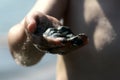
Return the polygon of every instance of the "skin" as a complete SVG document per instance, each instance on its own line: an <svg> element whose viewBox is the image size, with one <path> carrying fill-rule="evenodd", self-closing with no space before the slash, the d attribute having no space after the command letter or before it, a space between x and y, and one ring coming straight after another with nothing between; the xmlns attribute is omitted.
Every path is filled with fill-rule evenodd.
<svg viewBox="0 0 120 80"><path fill-rule="evenodd" d="M56 80L109 80L120 79L119 72L120 74L120 57L119 59L120 53L120 47L119 43L120 39L119 34L120 36L120 26L119 28L120 22L120 17L119 13L120 13L119 9L120 5L118 4L120 1L118 0L68 0L38 0L33 8L28 14L26 18L32 18L30 19L26 19L24 18L22 22L12 27L9 33L8 38L10 49L11 51L15 51L16 44L21 43L27 38L23 35L25 34L24 29L26 27L24 24L25 21L30 24L27 27L31 32L35 30L35 22L33 17L35 16L36 11L39 11L43 13L57 18L58 19L63 18L64 20L64 25L69 26L75 34L78 34L82 32L86 33L89 37L89 44L79 49L74 51L67 55L58 55L57 70L57 75ZM15 37L16 35L17 33L17 37ZM44 4L44 5L41 4L45 3Z"/></svg>

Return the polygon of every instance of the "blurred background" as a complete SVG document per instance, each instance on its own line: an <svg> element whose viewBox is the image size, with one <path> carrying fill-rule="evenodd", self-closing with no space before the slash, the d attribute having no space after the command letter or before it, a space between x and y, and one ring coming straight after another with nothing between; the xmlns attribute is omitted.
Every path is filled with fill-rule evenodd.
<svg viewBox="0 0 120 80"><path fill-rule="evenodd" d="M9 51L8 45L7 42L7 35L10 28L14 25L21 21L23 18L28 12L32 7L34 4L36 0L30 0L29 2L26 0L0 0L0 80L55 80L56 66L56 56L54 55L46 54L42 60L42 61L37 64L37 65L30 67L24 67L16 64L11 55Z"/></svg>

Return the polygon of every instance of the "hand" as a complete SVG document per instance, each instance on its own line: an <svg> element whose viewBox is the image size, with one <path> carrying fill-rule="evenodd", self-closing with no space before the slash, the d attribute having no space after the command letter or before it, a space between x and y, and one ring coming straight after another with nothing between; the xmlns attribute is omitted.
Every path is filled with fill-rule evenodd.
<svg viewBox="0 0 120 80"><path fill-rule="evenodd" d="M48 17L40 18L39 16L39 20L37 17L36 21L37 23L36 28L37 29L33 31L35 32L29 32L31 31L26 28L25 31L27 35L28 41L32 42L33 46L39 51L44 53L49 52L53 54L66 54L75 50L76 49L77 49L87 44L88 43L88 39L86 35L82 33L83 34L75 35L74 35L72 31L71 31L69 27L62 26L57 19L54 18L50 16L46 16Z"/></svg>
<svg viewBox="0 0 120 80"><path fill-rule="evenodd" d="M38 51L33 45L32 42L27 39L27 34L26 36L25 29L26 29L29 31L27 32L34 33L37 28L37 26L39 23L40 22L44 21L45 19L45 23L47 21L48 23L52 23L50 22L54 23L54 25L60 24L55 18L51 17L50 17L47 15L43 14L39 12L35 12L33 13L28 15L24 18L22 22L16 25L11 28L8 35L8 39L10 50L12 54L13 57L17 63L25 66L29 66L35 64L42 58L45 53L43 52Z"/></svg>

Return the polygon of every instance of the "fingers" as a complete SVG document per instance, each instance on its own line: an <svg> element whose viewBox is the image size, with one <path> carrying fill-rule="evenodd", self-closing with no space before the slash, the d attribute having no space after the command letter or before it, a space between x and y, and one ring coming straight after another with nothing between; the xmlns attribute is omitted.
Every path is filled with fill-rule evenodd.
<svg viewBox="0 0 120 80"><path fill-rule="evenodd" d="M59 34L57 28L49 28L43 33L43 37L48 41L48 43L59 45L61 45L61 43L64 39L64 37L59 37L61 36L60 32Z"/></svg>
<svg viewBox="0 0 120 80"><path fill-rule="evenodd" d="M44 36L45 40L49 41L47 42L54 45L59 45L59 46L64 44L62 43L64 40L64 38L60 37L55 37L57 38L52 37L48 37Z"/></svg>

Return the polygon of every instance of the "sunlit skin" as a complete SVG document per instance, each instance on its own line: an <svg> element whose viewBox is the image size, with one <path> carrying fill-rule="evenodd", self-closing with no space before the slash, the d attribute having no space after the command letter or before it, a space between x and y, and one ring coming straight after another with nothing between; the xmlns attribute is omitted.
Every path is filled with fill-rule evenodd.
<svg viewBox="0 0 120 80"><path fill-rule="evenodd" d="M120 57L119 59L120 53L120 47L119 43L120 39L119 34L120 36L120 14L119 7L120 7L119 3L120 1L116 0L37 0L36 4L35 5L28 14L23 20L20 24L18 24L13 27L12 28L9 33L9 44L11 51L15 51L17 46L16 45L17 43L21 44L26 38L24 30L26 26L24 23L25 22L29 23L29 26L27 26L28 30L32 31L31 32L35 30L35 23L34 16L39 15L35 13L37 12L35 11L39 11L43 13L56 18L59 19L63 18L64 20L64 25L69 26L74 33L77 34L81 33L85 33L88 35L89 39L89 44L85 46L66 55L58 55L57 68L57 73L56 80L111 80L120 79L119 72L120 74ZM32 19L27 19L30 18Z"/></svg>

